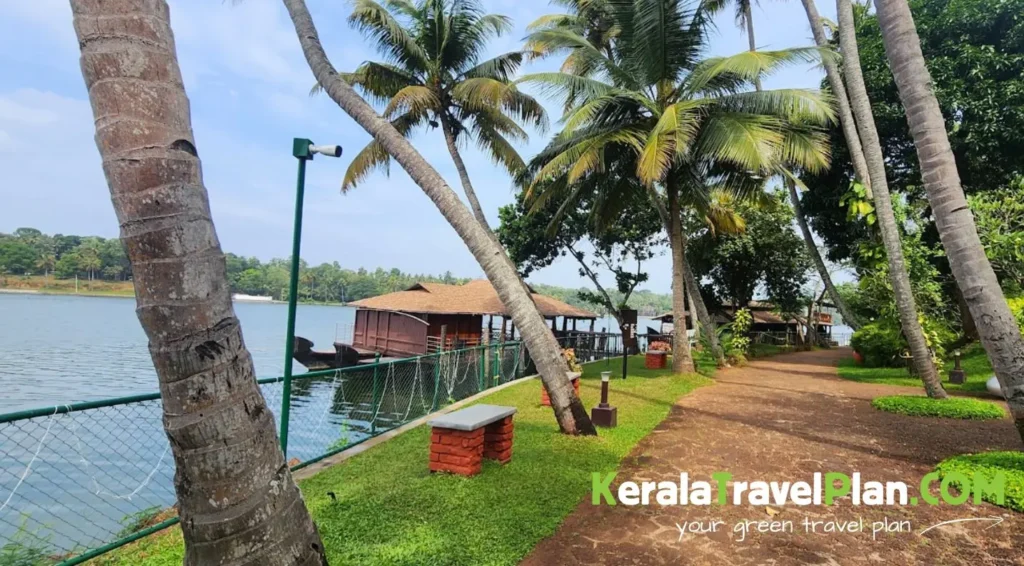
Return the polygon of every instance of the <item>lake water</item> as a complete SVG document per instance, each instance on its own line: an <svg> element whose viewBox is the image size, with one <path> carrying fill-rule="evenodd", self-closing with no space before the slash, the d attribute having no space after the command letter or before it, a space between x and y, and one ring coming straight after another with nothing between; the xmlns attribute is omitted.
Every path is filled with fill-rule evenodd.
<svg viewBox="0 0 1024 566"><path fill-rule="evenodd" d="M0 403L0 413L24 409L158 391L157 379L147 346L147 339L136 316L134 299L0 293ZM287 306L283 304L239 303L234 304L246 344L252 355L258 377L274 377L282 374ZM319 347L330 346L338 327L352 324L355 310L350 307L299 305L297 312L296 334L312 339Z"/></svg>
<svg viewBox="0 0 1024 566"><path fill-rule="evenodd" d="M117 539L130 515L148 509L162 509L174 504L173 465L162 426L160 404L158 400L42 417L0 425L0 548L12 540L33 541L54 553L80 552ZM155 392L159 388L143 332L135 314L134 299L0 293L0 413ZM397 363L377 374L370 369L293 383L288 456L305 462L337 446L358 441L430 412L433 408L470 395L491 384L482 375L499 374L499 383L522 376L523 365L520 351L509 348L496 363L491 358L484 372L479 353L451 356L447 360ZM287 307L283 304L238 303L234 304L258 377L276 377L282 374ZM346 307L299 305L295 332L325 347L352 327L355 309ZM277 383L262 386L269 408L277 414L281 404L281 385ZM603 319L596 326L616 330L613 319Z"/></svg>

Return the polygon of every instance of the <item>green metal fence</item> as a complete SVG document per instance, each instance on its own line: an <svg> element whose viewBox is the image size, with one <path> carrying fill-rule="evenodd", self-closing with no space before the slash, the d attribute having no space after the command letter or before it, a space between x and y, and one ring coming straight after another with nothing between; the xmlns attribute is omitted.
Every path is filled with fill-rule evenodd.
<svg viewBox="0 0 1024 566"><path fill-rule="evenodd" d="M0 564L77 564L178 522L174 515L173 462L163 429L160 394L150 394L51 407L0 415ZM521 342L506 342L394 361L297 375L292 378L287 459L298 469L469 396L526 375L531 365ZM270 409L281 407L281 377L259 380ZM596 343L590 343L586 359L597 359Z"/></svg>

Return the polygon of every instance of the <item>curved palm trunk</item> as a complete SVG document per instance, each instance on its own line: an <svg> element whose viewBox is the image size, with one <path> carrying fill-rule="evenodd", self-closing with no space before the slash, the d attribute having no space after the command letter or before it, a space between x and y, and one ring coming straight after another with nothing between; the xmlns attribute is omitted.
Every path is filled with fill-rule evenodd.
<svg viewBox="0 0 1024 566"><path fill-rule="evenodd" d="M751 0L742 0L742 8L744 16L746 29L748 37L748 41L749 51L753 52L757 50L756 46L755 35L752 16ZM759 77L757 77L754 82L756 91L762 91L762 86L761 81Z"/></svg>
<svg viewBox="0 0 1024 566"><path fill-rule="evenodd" d="M855 330L861 327L860 321L850 310L836 288L818 249L814 243L812 235L802 211L799 197L795 183L792 179L786 178L786 183L796 218L810 255L816 267L828 293L836 307L842 316L844 322Z"/></svg>
<svg viewBox="0 0 1024 566"><path fill-rule="evenodd" d="M493 232L488 223L471 182L464 162L458 149L454 132L451 123L442 115L441 121L447 146L460 178L461 183L474 215L483 228L493 236Z"/></svg>
<svg viewBox="0 0 1024 566"><path fill-rule="evenodd" d="M160 382L164 424L176 466L174 481L186 550L185 565L225 564L244 557L250 563L293 565L326 565L322 543L279 448L274 419L255 380L252 361L231 303L225 261L213 224L190 123L189 106L176 57L167 4L164 0L126 2L71 0L74 22L81 49L81 66L95 118L96 139L120 228L120 232L134 275L138 317L148 337L150 352Z"/></svg>
<svg viewBox="0 0 1024 566"><path fill-rule="evenodd" d="M695 371L694 365L690 349L689 338L686 326L686 303L685 298L686 286L683 274L683 264L685 260L685 245L682 232L678 193L674 187L668 186L669 239L672 257L672 296L674 328L673 335L673 355L672 368L674 373L691 373Z"/></svg>
<svg viewBox="0 0 1024 566"><path fill-rule="evenodd" d="M856 178L864 185L869 199L873 197L868 167L854 117L840 71L835 61L823 56L823 64L825 68L827 79L834 95L841 126L847 144ZM821 18L816 8L815 0L802 0L809 22L817 47L826 48L830 46L825 35Z"/></svg>
<svg viewBox="0 0 1024 566"><path fill-rule="evenodd" d="M386 149L433 202L462 239L481 266L521 334L541 374L541 379L550 396L554 412L562 431L568 434L597 434L595 429L566 375L568 369L554 336L548 329L503 250L473 216L442 178L389 122L381 117L348 85L338 78L336 69L330 63L319 40L315 26L303 0L283 0L292 20L306 59L318 82L335 102Z"/></svg>
<svg viewBox="0 0 1024 566"><path fill-rule="evenodd" d="M840 40L847 80L846 85L862 142L873 188L876 216L888 259L890 275L903 332L908 342L915 367L929 397L946 399L947 395L942 387L918 318L918 313L905 263L896 220L893 212L881 147L860 66L853 13L850 0L837 0Z"/></svg>
<svg viewBox="0 0 1024 566"><path fill-rule="evenodd" d="M982 323L977 328L1019 432L1024 440L1024 342L1019 328L1007 305L995 274L986 256L963 192L939 105L931 86L932 82L923 57L919 39L909 6L902 0L874 0L885 47L916 146L925 187L942 243L959 287L972 317Z"/></svg>
<svg viewBox="0 0 1024 566"><path fill-rule="evenodd" d="M684 254L681 264L683 277L690 294L692 308L696 311L698 321L705 330L712 350L712 355L715 359L717 367L724 367L728 365L718 338L717 330L704 301L698 284ZM684 240L683 249L686 245L686 237L684 233Z"/></svg>

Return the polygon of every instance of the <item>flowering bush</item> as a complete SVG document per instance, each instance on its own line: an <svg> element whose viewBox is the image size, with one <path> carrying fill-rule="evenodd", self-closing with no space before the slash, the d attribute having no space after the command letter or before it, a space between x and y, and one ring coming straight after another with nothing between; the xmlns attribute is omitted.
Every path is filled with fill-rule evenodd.
<svg viewBox="0 0 1024 566"><path fill-rule="evenodd" d="M576 357L574 349L570 348L563 349L563 356L565 359L570 371L573 372L582 372L583 370L582 366L578 361Z"/></svg>
<svg viewBox="0 0 1024 566"><path fill-rule="evenodd" d="M672 347L669 343L661 341L655 341L650 344L647 351L656 352L671 352Z"/></svg>

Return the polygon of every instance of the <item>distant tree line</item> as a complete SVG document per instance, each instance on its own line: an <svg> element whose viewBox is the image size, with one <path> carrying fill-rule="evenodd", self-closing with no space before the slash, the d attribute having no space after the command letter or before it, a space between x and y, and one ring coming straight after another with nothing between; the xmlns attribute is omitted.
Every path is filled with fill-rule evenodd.
<svg viewBox="0 0 1024 566"><path fill-rule="evenodd" d="M34 228L19 228L9 234L0 232L0 275L40 276L67 279L77 276L82 279L112 281L130 281L132 276L131 267L119 239L59 234L49 236ZM470 279L455 277L450 271L439 275L405 273L398 269L345 269L335 262L311 266L303 260L300 265L299 297L301 301L330 303L349 302L405 289L420 281L461 285ZM289 258L276 258L265 262L255 257L249 258L226 253L227 272L233 293L269 296L282 301L287 297L290 262ZM671 306L670 297L646 291L635 291L628 302L645 315L668 311ZM601 311L598 305L580 299L579 290L539 284L533 286L538 292L553 296L577 307Z"/></svg>

